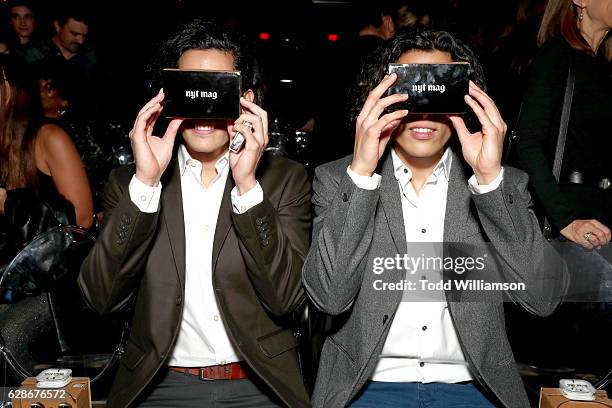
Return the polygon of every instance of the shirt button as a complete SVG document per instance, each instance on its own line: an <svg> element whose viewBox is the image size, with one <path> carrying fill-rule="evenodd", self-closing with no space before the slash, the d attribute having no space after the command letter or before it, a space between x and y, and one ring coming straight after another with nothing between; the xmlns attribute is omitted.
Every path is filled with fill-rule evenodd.
<svg viewBox="0 0 612 408"><path fill-rule="evenodd" d="M219 316L217 315L216 314L213 318L214 321L219 321Z"/></svg>
<svg viewBox="0 0 612 408"><path fill-rule="evenodd" d="M408 173L408 169L404 168L403 170L406 175Z"/></svg>
<svg viewBox="0 0 612 408"><path fill-rule="evenodd" d="M204 229L205 231L209 231L210 230L210 226L209 225L205 225Z"/></svg>
<svg viewBox="0 0 612 408"><path fill-rule="evenodd" d="M141 195L140 198L140 200L144 202L145 200L146 202L147 198L145 195Z"/></svg>
<svg viewBox="0 0 612 408"><path fill-rule="evenodd" d="M244 213L245 211L246 213L246 207L245 205L241 205L240 207L240 211Z"/></svg>
<svg viewBox="0 0 612 408"><path fill-rule="evenodd" d="M196 163L194 161L190 161L190 166L194 168L195 166L196 168Z"/></svg>
<svg viewBox="0 0 612 408"><path fill-rule="evenodd" d="M421 231L421 233L425 234L426 233L426 229L424 228L422 228Z"/></svg>
<svg viewBox="0 0 612 408"><path fill-rule="evenodd" d="M420 362L419 365L420 367L424 367L425 363L424 362Z"/></svg>
<svg viewBox="0 0 612 408"><path fill-rule="evenodd" d="M422 329L424 331L428 330L427 329L427 326L423 326Z"/></svg>

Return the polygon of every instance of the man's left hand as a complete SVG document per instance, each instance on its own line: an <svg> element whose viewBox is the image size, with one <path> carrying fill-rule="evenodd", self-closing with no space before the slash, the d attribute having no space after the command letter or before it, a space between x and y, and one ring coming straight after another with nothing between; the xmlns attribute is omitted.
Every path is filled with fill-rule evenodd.
<svg viewBox="0 0 612 408"><path fill-rule="evenodd" d="M480 131L472 133L468 130L462 118L458 116L449 116L458 135L461 144L464 158L472 168L479 184L486 185L493 181L499 174L501 170L501 162L503 150L503 142L507 127L500 114L493 100L470 80L469 95L465 95L464 99L477 116L482 127Z"/></svg>
<svg viewBox="0 0 612 408"><path fill-rule="evenodd" d="M240 98L240 103L243 109L243 113L228 130L231 139L237 130L246 138L244 147L237 153L230 151L230 165L236 186L240 195L245 193L257 185L257 181L255 175L258 163L268 143L268 123L267 112L254 103L244 98ZM251 122L252 128L243 124L245 121Z"/></svg>

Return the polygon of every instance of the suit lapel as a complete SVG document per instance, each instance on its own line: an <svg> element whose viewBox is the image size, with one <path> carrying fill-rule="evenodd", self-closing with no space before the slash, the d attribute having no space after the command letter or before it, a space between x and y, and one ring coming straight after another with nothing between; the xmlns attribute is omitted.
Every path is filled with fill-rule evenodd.
<svg viewBox="0 0 612 408"><path fill-rule="evenodd" d="M181 186L180 167L177 159L174 159L171 165L170 174L162 191L161 199L162 203L162 212L167 231L171 249L181 287L184 283L185 271L185 232L182 197Z"/></svg>
<svg viewBox="0 0 612 408"><path fill-rule="evenodd" d="M388 149L382 167L382 174L380 198L391 235L396 247L398 253L402 254L406 252L407 248L405 227L404 226L403 214L400 191L397 180L394 175L394 171L392 157Z"/></svg>
<svg viewBox="0 0 612 408"><path fill-rule="evenodd" d="M212 269L214 273L218 258L226 238L232 225L231 213L232 211L231 196L231 191L235 185L232 175L230 170L228 175L219 211L217 223L213 242L212 263Z"/></svg>

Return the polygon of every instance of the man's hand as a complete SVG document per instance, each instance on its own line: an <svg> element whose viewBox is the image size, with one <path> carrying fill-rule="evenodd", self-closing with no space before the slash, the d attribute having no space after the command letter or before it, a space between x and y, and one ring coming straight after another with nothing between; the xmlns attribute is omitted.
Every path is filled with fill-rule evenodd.
<svg viewBox="0 0 612 408"><path fill-rule="evenodd" d="M257 181L255 175L258 163L261 158L268 143L268 119L267 112L254 103L244 98L240 98L240 103L244 111L242 115L237 119L233 125L228 127L228 132L231 138L235 131L240 132L245 138L245 146L237 153L230 151L229 156L232 175L239 193L241 195L249 191L256 185ZM244 125L245 121L251 123L252 127Z"/></svg>
<svg viewBox="0 0 612 408"><path fill-rule="evenodd" d="M356 121L356 128L354 154L350 169L361 176L372 176L391 136L392 132L397 128L403 118L408 114L408 110L398 110L381 116L386 107L396 103L405 101L409 96L405 94L396 94L380 98L395 81L397 77L394 73L382 80L369 94Z"/></svg>
<svg viewBox="0 0 612 408"><path fill-rule="evenodd" d="M482 127L480 131L471 134L460 116L449 116L458 135L462 148L463 156L473 170L479 184L486 185L493 181L500 174L503 148L503 142L507 127L500 114L493 100L470 80L469 95L465 95L464 99L477 116Z"/></svg>
<svg viewBox="0 0 612 408"><path fill-rule="evenodd" d="M145 184L151 186L157 186L163 173L167 167L171 159L176 134L183 120L181 119L172 119L163 137L160 137L152 135L154 126L163 108L161 104L164 98L164 94L161 89L157 96L151 99L140 111L137 117L133 128L130 133L130 139L136 165L136 178Z"/></svg>
<svg viewBox="0 0 612 408"><path fill-rule="evenodd" d="M0 214L4 214L4 204L6 200L7 196L7 190L3 188L0 188Z"/></svg>
<svg viewBox="0 0 612 408"><path fill-rule="evenodd" d="M575 220L560 231L560 232L565 238L574 242L588 249L594 249L592 248L608 244L612 238L610 229L605 225L595 219L588 220Z"/></svg>

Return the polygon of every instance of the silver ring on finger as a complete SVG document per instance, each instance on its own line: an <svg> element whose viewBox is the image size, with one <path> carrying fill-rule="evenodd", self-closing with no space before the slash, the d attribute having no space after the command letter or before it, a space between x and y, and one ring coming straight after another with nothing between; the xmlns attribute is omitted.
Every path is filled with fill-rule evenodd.
<svg viewBox="0 0 612 408"><path fill-rule="evenodd" d="M583 237L587 242L591 242L590 241L592 235L592 232L588 231L590 232L586 232L583 236Z"/></svg>
<svg viewBox="0 0 612 408"><path fill-rule="evenodd" d="M242 123L243 126L248 127L252 132L253 130L253 125L250 121L244 120Z"/></svg>

